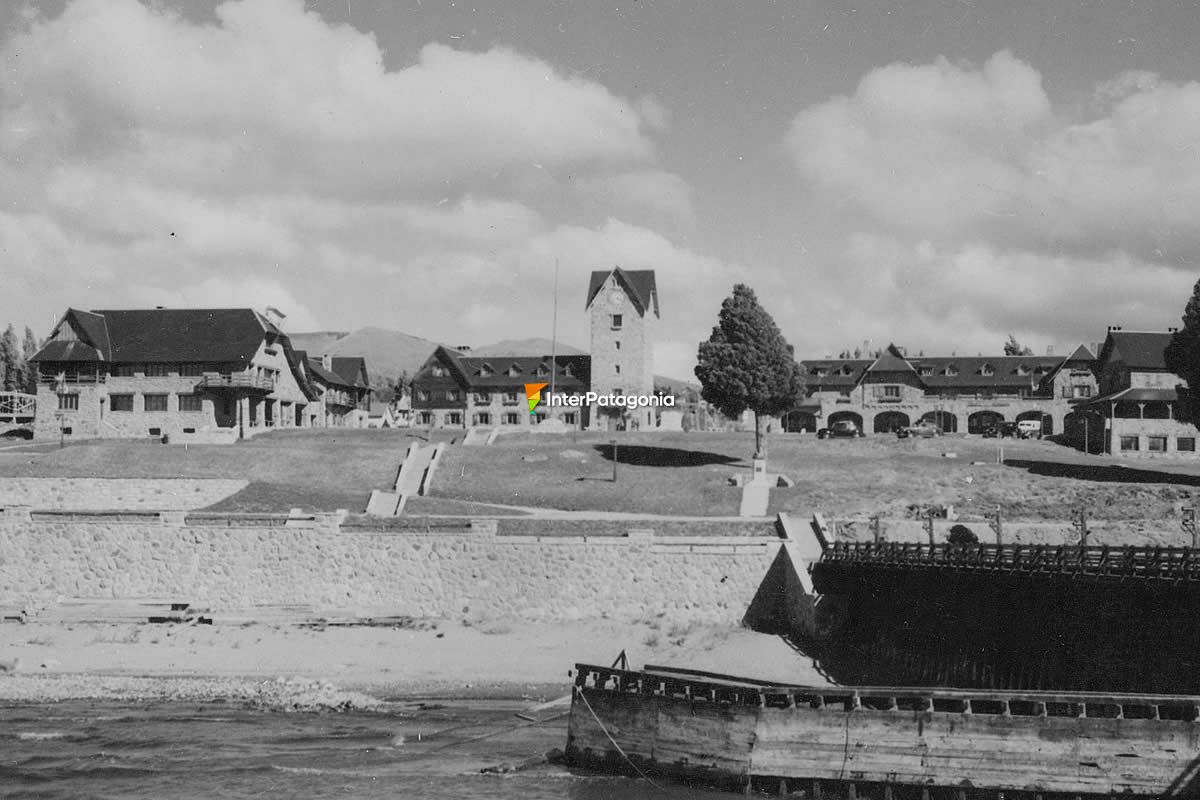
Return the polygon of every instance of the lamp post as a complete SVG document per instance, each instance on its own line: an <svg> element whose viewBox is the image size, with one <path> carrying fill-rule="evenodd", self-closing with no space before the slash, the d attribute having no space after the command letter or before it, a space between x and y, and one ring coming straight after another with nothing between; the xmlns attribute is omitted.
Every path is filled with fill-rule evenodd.
<svg viewBox="0 0 1200 800"><path fill-rule="evenodd" d="M615 484L617 481L618 450L618 444L616 439L611 439L610 444L612 452L613 470L612 480Z"/></svg>

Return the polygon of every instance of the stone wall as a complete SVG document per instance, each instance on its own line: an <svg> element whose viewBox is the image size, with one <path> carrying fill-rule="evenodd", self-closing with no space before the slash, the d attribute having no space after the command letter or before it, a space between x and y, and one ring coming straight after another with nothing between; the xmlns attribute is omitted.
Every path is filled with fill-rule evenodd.
<svg viewBox="0 0 1200 800"><path fill-rule="evenodd" d="M42 510L108 510L113 509L151 511L199 509L213 504L245 488L247 481L219 479L137 479L0 477L0 508L27 507Z"/></svg>
<svg viewBox="0 0 1200 800"><path fill-rule="evenodd" d="M636 529L623 536L498 536L494 520L434 529L399 529L357 518L340 522L336 514L299 518L167 514L150 518L127 515L59 515L9 510L0 521L0 602L26 601L45 602L61 597L172 598L219 609L303 603L319 609L388 608L389 613L454 618L518 618L548 621L595 618L631 621L667 614L675 620L739 623L779 547L777 537L661 537Z"/></svg>

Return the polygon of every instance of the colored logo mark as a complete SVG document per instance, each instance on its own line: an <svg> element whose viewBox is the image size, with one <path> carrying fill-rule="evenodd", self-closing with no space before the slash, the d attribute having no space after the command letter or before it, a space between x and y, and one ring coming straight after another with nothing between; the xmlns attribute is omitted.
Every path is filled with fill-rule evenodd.
<svg viewBox="0 0 1200 800"><path fill-rule="evenodd" d="M535 413L535 409L541 401L541 390L549 385L548 383L528 383L524 385L529 411L531 415Z"/></svg>

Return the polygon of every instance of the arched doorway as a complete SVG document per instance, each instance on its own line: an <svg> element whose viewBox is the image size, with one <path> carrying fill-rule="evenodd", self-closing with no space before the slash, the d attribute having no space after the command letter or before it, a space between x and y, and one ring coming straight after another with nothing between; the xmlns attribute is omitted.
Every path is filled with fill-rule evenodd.
<svg viewBox="0 0 1200 800"><path fill-rule="evenodd" d="M893 433L903 428L909 427L910 423L910 419L908 415L902 412L896 411L887 411L877 414L874 419L873 430L876 433Z"/></svg>
<svg viewBox="0 0 1200 800"><path fill-rule="evenodd" d="M945 411L935 411L926 412L920 419L921 422L931 422L936 425L945 433L953 433L957 432L957 418L955 414Z"/></svg>
<svg viewBox="0 0 1200 800"><path fill-rule="evenodd" d="M827 420L827 424L830 428L837 422L843 420L848 420L853 422L857 425L859 432L864 432L863 419L858 413L850 411L840 411L830 414Z"/></svg>
<svg viewBox="0 0 1200 800"><path fill-rule="evenodd" d="M982 434L990 428L1004 421L1003 415L999 412L988 410L983 410L969 415L968 420L968 433L975 434Z"/></svg>
<svg viewBox="0 0 1200 800"><path fill-rule="evenodd" d="M814 413L806 411L794 410L784 414L782 421L782 425L785 432L793 432L798 433L802 432L815 433L817 429L817 419Z"/></svg>
<svg viewBox="0 0 1200 800"><path fill-rule="evenodd" d="M1033 410L1020 413L1016 416L1016 421L1019 422L1026 420L1040 420L1042 425L1042 436L1051 436L1054 432L1053 419L1049 414L1039 411Z"/></svg>

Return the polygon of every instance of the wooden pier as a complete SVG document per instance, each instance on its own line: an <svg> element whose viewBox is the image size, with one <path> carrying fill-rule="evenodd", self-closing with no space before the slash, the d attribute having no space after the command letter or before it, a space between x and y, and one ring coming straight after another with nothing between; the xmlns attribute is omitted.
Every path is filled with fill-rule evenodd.
<svg viewBox="0 0 1200 800"><path fill-rule="evenodd" d="M667 778L737 790L872 799L1067 798L1121 795L1144 797L1195 797L1200 795L1200 696L1061 692L991 692L905 687L833 687L783 686L730 676L651 666L635 671L580 664L577 668L566 755L571 765L655 779Z"/></svg>

